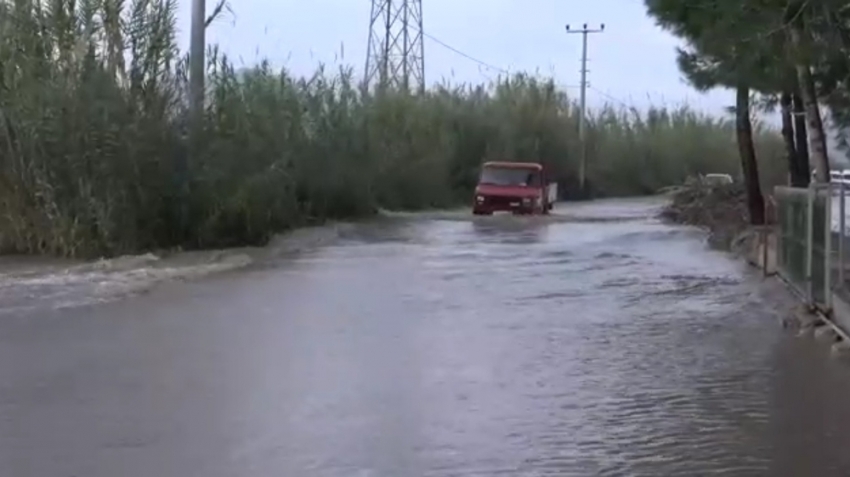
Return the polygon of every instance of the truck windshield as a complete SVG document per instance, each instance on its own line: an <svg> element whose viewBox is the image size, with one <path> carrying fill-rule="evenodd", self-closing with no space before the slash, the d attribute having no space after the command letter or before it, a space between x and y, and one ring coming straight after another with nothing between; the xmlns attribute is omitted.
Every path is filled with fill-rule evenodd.
<svg viewBox="0 0 850 477"><path fill-rule="evenodd" d="M479 182L481 184L505 186L537 186L539 181L539 172L535 170L524 169L520 168L507 168L487 167L482 170Z"/></svg>

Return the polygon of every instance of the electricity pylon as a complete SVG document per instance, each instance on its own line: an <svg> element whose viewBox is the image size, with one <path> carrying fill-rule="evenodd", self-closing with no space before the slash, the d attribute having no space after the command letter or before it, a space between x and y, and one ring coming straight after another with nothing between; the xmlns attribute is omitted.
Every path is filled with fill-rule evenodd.
<svg viewBox="0 0 850 477"><path fill-rule="evenodd" d="M368 88L396 88L406 90L415 88L421 92L425 90L422 0L372 0L369 37L364 79Z"/></svg>

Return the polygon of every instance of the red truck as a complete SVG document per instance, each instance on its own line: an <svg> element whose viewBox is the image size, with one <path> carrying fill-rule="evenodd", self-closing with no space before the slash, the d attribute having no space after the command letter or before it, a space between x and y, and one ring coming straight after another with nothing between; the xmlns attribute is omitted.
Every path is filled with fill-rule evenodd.
<svg viewBox="0 0 850 477"><path fill-rule="evenodd" d="M498 211L507 211L517 214L548 214L552 209L554 203L557 199L557 183L550 181L546 170L541 164L526 162L487 162L483 164L473 201L473 215L490 215Z"/></svg>

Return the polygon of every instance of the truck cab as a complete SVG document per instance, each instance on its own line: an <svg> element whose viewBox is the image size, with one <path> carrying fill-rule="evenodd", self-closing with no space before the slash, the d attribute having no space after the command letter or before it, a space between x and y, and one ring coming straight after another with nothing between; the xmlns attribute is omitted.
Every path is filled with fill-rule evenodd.
<svg viewBox="0 0 850 477"><path fill-rule="evenodd" d="M548 214L552 209L554 203L557 199L557 184L551 181L544 167L540 163L522 162L493 162L483 163L473 200L473 215L491 215L495 212L504 211L516 214Z"/></svg>

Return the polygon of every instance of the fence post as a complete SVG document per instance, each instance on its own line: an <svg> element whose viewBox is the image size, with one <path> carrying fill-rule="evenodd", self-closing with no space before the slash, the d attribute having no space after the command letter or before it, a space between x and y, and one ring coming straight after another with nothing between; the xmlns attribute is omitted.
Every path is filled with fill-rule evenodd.
<svg viewBox="0 0 850 477"><path fill-rule="evenodd" d="M833 198L833 184L828 182L826 189L824 234L825 232L824 245L824 300L827 312L831 312L832 306L832 236Z"/></svg>
<svg viewBox="0 0 850 477"><path fill-rule="evenodd" d="M762 259L763 277L767 277L769 275L768 266L768 259L769 255L768 251L769 233L766 225L762 227L761 237L762 249Z"/></svg>
<svg viewBox="0 0 850 477"><path fill-rule="evenodd" d="M781 195L783 190L778 187L774 187L774 203L773 203L776 219L775 235L776 241L776 253L775 257L776 263L776 271L781 277L784 264L784 236L785 230L782 228L787 226L788 218L784 215L785 211L781 205L783 199Z"/></svg>
<svg viewBox="0 0 850 477"><path fill-rule="evenodd" d="M839 222L838 245L838 282L836 286L843 287L845 283L844 272L844 257L846 217L846 206L845 202L846 198L846 183L842 180L839 184L839 196L840 200L839 205Z"/></svg>
<svg viewBox="0 0 850 477"><path fill-rule="evenodd" d="M765 211L764 215L765 219L765 223L762 225L760 238L762 249L762 265L763 277L768 277L769 275L768 259L769 255L768 250L769 243L771 222L775 222L772 219L775 212L775 208L772 203L773 198L768 196L764 207Z"/></svg>
<svg viewBox="0 0 850 477"><path fill-rule="evenodd" d="M806 255L805 268L806 290L806 299L810 305L814 305L812 272L813 260L813 223L814 201L816 190L816 183L812 183L808 188L807 195L806 230Z"/></svg>

